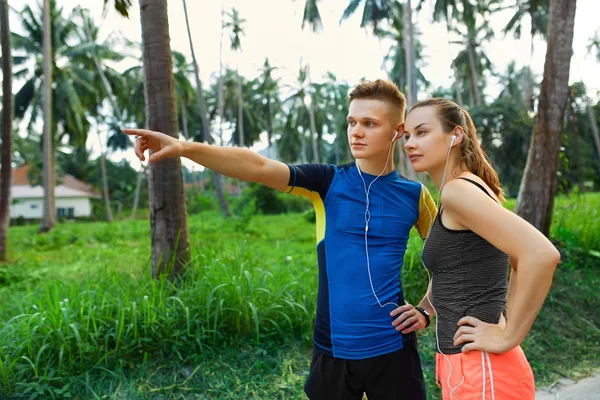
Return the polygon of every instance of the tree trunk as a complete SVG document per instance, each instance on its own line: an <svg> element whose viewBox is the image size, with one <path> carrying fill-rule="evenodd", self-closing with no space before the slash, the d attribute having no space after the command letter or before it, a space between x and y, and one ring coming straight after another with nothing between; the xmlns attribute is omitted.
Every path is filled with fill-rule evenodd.
<svg viewBox="0 0 600 400"><path fill-rule="evenodd" d="M305 135L303 130L299 137L301 142L301 162L304 164L308 163L307 153Z"/></svg>
<svg viewBox="0 0 600 400"><path fill-rule="evenodd" d="M138 209L141 187L142 182L146 174L146 168L142 163L141 167L143 168L139 171L138 171L136 183L136 187L134 196L134 200L132 208L131 218L134 219L136 218L137 209Z"/></svg>
<svg viewBox="0 0 600 400"><path fill-rule="evenodd" d="M152 276L156 277L162 273L179 274L190 260L186 207L180 158L173 158L150 164L149 188L152 252ZM140 11L141 15L146 115L149 129L163 132L173 137L178 136L176 105L166 0L140 0Z"/></svg>
<svg viewBox="0 0 600 400"><path fill-rule="evenodd" d="M576 7L576 0L552 0L550 7L550 12L547 45L547 51L544 68L544 76L541 86L538 111L535 124L527 161L518 196L515 212L528 221L543 233L548 236L551 223L555 192L557 184L557 162L561 144L564 116L568 92L568 85L574 26L574 19Z"/></svg>
<svg viewBox="0 0 600 400"><path fill-rule="evenodd" d="M405 81L406 77L406 75L401 73L403 72L401 71L399 72L398 81L398 87L402 92L402 90L406 91L405 88L407 86ZM404 43L400 43L399 40L397 44L398 48L398 58L402 58L402 51L399 49L404 46ZM389 73L387 74L388 78L390 77ZM399 63L398 61L398 65L401 65L400 61Z"/></svg>
<svg viewBox="0 0 600 400"><path fill-rule="evenodd" d="M187 121L187 117L186 104L185 105L182 99L181 106L181 110L182 126L183 134L186 140L189 140L189 133Z"/></svg>
<svg viewBox="0 0 600 400"><path fill-rule="evenodd" d="M184 13L191 53L193 65L195 73L196 87L197 94L203 133L203 141L207 143L214 143L210 134L210 130L206 108L206 104L200 76L199 68L195 54L192 40L187 11L186 0L183 0Z"/></svg>
<svg viewBox="0 0 600 400"><path fill-rule="evenodd" d="M461 86L457 68L455 63L453 60L452 65L454 76L454 82L456 94L456 99L458 104L462 107L464 106L464 102L462 96L462 88Z"/></svg>
<svg viewBox="0 0 600 400"><path fill-rule="evenodd" d="M407 108L410 109L416 102L416 92L414 74L415 74L413 32L411 0L405 0L402 5L403 11L403 22L405 31L404 34L404 44L407 90L406 88L407 100Z"/></svg>
<svg viewBox="0 0 600 400"><path fill-rule="evenodd" d="M218 104L219 126L219 137L220 141L219 145L223 145L223 129L224 107L224 99L223 76L223 68L222 64L223 44L224 22L224 12L223 3L221 3L221 28L220 33L219 56L219 70L218 93Z"/></svg>
<svg viewBox="0 0 600 400"><path fill-rule="evenodd" d="M98 137L100 144L101 153L100 160L101 170L103 185L103 195L105 204L106 218L107 222L111 222L113 219L110 201L109 192L108 181L106 167L106 152L102 143L99 132L98 133Z"/></svg>
<svg viewBox="0 0 600 400"><path fill-rule="evenodd" d="M3 77L2 88L3 105L2 112L2 136L0 169L0 261L6 261L7 243L8 231L10 219L10 197L12 181L12 121L13 117L12 74L11 35L9 25L9 12L7 0L0 0L0 41L2 53L2 73Z"/></svg>
<svg viewBox="0 0 600 400"><path fill-rule="evenodd" d="M320 157L318 147L317 134L315 112L315 99L313 87L310 72L310 63L306 67L306 71L308 82L308 88L310 92L310 96L311 102L309 111L310 129L312 147L313 155L313 162L320 163Z"/></svg>
<svg viewBox="0 0 600 400"><path fill-rule="evenodd" d="M116 115L120 125L122 122L122 114L115 97L109 82L102 68L94 48L92 47L91 53L94 64L108 97L114 112ZM103 149L100 160L103 185L103 194L105 202L106 218L110 223L113 219L108 187L108 179L106 169L106 158L108 151L108 147L105 152ZM91 43L94 41L88 25L85 26L87 39ZM101 149L104 147L99 135Z"/></svg>
<svg viewBox="0 0 600 400"><path fill-rule="evenodd" d="M94 48L92 47L91 53L94 64L97 71L101 79L101 81L107 94L110 103L118 119L118 123L122 123L122 114L120 109L116 101L115 95L105 74L101 67L100 63ZM90 43L92 43L93 39L90 31L88 26L86 26L86 35Z"/></svg>
<svg viewBox="0 0 600 400"><path fill-rule="evenodd" d="M272 117L271 112L271 96L268 92L266 97L267 103L267 129L268 147L270 147L272 143L273 129Z"/></svg>
<svg viewBox="0 0 600 400"><path fill-rule="evenodd" d="M43 138L43 161L44 169L43 173L44 193L43 215L41 221L40 230L41 234L47 232L55 226L56 220L55 191L56 182L54 169L54 165L52 117L52 69L53 65L52 52L52 37L50 15L50 0L44 0L43 11L43 50L44 62L43 69L44 73L43 94L44 129Z"/></svg>
<svg viewBox="0 0 600 400"><path fill-rule="evenodd" d="M472 82L468 82L470 83L468 89L467 93L468 95L468 102L469 106L473 106L475 104L474 95L473 84Z"/></svg>
<svg viewBox="0 0 600 400"><path fill-rule="evenodd" d="M533 111L533 76L531 70L533 51L533 35L531 35L529 62L528 66L526 67L524 76L526 81L525 84L525 104L527 111Z"/></svg>
<svg viewBox="0 0 600 400"><path fill-rule="evenodd" d="M597 122L594 110L592 104L591 100L586 95L587 107L587 112L591 127L593 135L595 146L597 157L597 167L600 175L600 136Z"/></svg>
<svg viewBox="0 0 600 400"><path fill-rule="evenodd" d="M238 107L238 113L237 124L239 135L239 143L240 147L245 147L244 127L243 120L243 100L242 79L239 73L239 67L237 73L237 85Z"/></svg>
<svg viewBox="0 0 600 400"><path fill-rule="evenodd" d="M475 104L478 106L482 105L482 97L478 83L478 76L475 63L475 57L473 44L475 39L471 28L469 26L468 31L468 47L467 45L470 70L474 96L475 96Z"/></svg>
<svg viewBox="0 0 600 400"><path fill-rule="evenodd" d="M211 134L205 100L201 82L199 69L194 50L189 23L186 4L186 0L183 0L184 12L186 23L188 36L194 69L195 73L196 87L203 132L203 140L209 144L213 144L214 140ZM223 190L223 177L212 170L213 179L215 183L215 193L219 202L221 210L226 217L230 216L228 205ZM221 100L221 93L219 96L219 111L222 119ZM220 94L222 89L222 82L220 79L220 86L219 88Z"/></svg>
<svg viewBox="0 0 600 400"><path fill-rule="evenodd" d="M575 167L571 170L575 175L578 178L576 184L581 194L583 186L581 181L582 175L581 176L582 167L580 147L580 135L578 123L575 108L568 99L565 118L567 127L570 127L571 131L566 144L573 149L575 162ZM571 87L569 90L569 97L574 99L574 92ZM563 144L565 138L563 134Z"/></svg>

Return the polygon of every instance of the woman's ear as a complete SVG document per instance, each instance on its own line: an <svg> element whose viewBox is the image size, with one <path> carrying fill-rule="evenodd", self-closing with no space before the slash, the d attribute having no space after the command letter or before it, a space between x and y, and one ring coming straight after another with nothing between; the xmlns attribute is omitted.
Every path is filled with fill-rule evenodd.
<svg viewBox="0 0 600 400"><path fill-rule="evenodd" d="M452 134L452 146L454 146L461 143L464 137L464 132L462 128L458 126L457 126Z"/></svg>

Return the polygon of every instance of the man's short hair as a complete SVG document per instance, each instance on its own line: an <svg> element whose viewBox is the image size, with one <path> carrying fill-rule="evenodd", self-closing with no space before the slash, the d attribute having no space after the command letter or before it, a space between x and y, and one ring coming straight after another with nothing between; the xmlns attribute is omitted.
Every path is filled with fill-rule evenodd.
<svg viewBox="0 0 600 400"><path fill-rule="evenodd" d="M374 81L364 81L353 88L349 95L349 100L350 104L354 100L361 99L380 100L389 104L394 114L398 116L403 120L406 106L406 97L401 93L396 84L388 80L378 79Z"/></svg>

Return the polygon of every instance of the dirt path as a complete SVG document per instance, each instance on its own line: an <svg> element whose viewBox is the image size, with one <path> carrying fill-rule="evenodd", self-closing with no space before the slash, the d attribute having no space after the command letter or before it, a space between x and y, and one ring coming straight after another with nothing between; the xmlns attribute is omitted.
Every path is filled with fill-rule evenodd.
<svg viewBox="0 0 600 400"><path fill-rule="evenodd" d="M536 393L536 400L600 400L600 370L593 375L594 376L582 379L576 382L569 379L560 379L558 383L551 388L539 389Z"/></svg>

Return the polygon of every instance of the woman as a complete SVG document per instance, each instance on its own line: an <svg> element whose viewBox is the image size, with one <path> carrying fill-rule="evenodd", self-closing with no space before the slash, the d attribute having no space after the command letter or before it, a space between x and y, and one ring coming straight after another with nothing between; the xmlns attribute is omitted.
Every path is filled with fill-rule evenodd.
<svg viewBox="0 0 600 400"><path fill-rule="evenodd" d="M478 142L475 128L469 113L453 102L439 97L420 102L410 110L405 123L405 148L415 171L427 171L441 192L440 210L424 246L423 263L432 274L428 292L419 305L429 314L437 313L436 328L437 343L436 368L444 399L535 399L535 389L533 373L520 345L529 331L548 293L554 270L561 256L548 239L531 225L501 205L504 199L498 177ZM511 265L510 284L507 276Z"/></svg>

